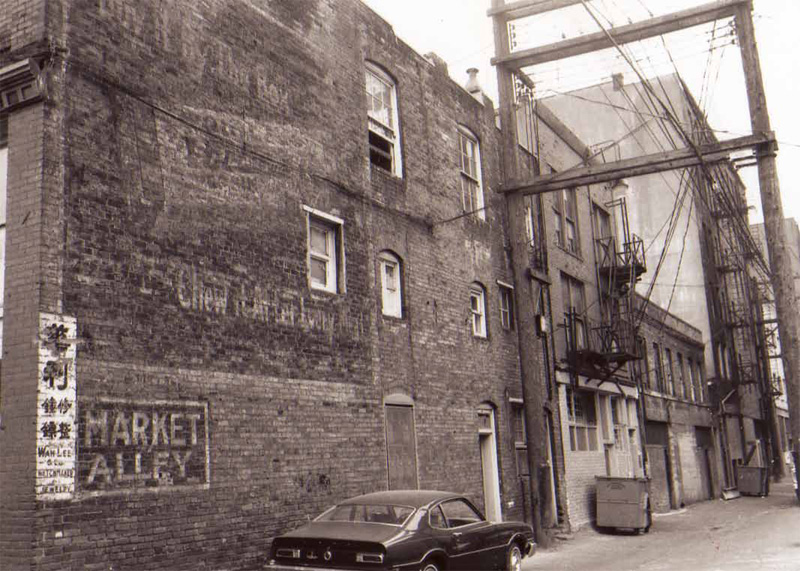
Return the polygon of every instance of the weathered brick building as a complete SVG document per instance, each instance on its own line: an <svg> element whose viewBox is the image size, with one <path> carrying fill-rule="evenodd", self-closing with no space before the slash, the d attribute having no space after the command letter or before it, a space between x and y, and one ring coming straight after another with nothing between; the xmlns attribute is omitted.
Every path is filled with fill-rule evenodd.
<svg viewBox="0 0 800 571"><path fill-rule="evenodd" d="M665 511L720 496L722 486L721 469L715 434L714 411L708 397L703 369L704 344L699 330L642 298L637 298L643 316L639 331L640 360L632 363L632 372L643 394L642 409L645 424L648 470L653 511Z"/></svg>
<svg viewBox="0 0 800 571"><path fill-rule="evenodd" d="M504 234L504 201L493 192L501 178L494 108L451 81L441 60L421 57L396 37L389 26L356 0L287 2L230 1L148 3L18 0L0 14L0 86L7 199L2 377L0 388L0 565L4 569L246 569L261 566L270 538L344 496L389 487L452 488L471 494L492 518L523 518L524 496L517 464L521 400L513 283Z"/></svg>
<svg viewBox="0 0 800 571"><path fill-rule="evenodd" d="M553 458L559 487L554 493L558 522L573 528L592 523L596 513L595 476L636 477L644 476L636 387L624 364L635 358L631 297L634 285L645 270L643 252L635 249L642 243L629 233L624 202L619 202L614 185L596 185L555 191L527 198L528 230L532 275L544 274L539 299L533 300L543 324L543 361L547 366L548 400L557 437L548 456ZM591 160L591 150L546 105L528 100L529 113L520 112L518 131L521 149L531 149L542 174L562 172ZM520 97L520 109L526 109L526 100ZM523 119L526 115L532 118L528 126Z"/></svg>

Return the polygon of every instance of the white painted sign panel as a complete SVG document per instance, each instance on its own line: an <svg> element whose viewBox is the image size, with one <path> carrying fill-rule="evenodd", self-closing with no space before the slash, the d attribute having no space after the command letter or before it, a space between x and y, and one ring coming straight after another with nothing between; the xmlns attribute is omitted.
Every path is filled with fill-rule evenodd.
<svg viewBox="0 0 800 571"><path fill-rule="evenodd" d="M76 378L75 369L76 347L76 322L74 318L44 313L40 315L39 337L38 390L36 495L39 500L56 500L71 499L75 492L76 456Z"/></svg>

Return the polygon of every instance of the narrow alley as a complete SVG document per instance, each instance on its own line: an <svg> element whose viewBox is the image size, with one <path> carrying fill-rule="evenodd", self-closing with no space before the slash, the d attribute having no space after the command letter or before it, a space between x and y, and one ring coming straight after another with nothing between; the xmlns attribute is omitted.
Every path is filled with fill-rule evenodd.
<svg viewBox="0 0 800 571"><path fill-rule="evenodd" d="M601 534L590 528L581 529L572 540L559 543L551 550L539 552L524 564L525 571L543 570L554 571L648 571L674 570L687 571L797 571L800 567L800 509L789 481L773 485L770 495L765 498L743 496L732 501L714 500L692 505L682 510L656 516L650 534L638 535L621 532L614 534Z"/></svg>

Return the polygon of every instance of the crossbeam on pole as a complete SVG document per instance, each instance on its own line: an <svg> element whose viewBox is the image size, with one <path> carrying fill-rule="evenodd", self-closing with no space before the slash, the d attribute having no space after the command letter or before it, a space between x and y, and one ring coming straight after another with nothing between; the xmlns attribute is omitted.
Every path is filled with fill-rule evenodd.
<svg viewBox="0 0 800 571"><path fill-rule="evenodd" d="M504 16L509 20L522 18L530 16L554 11L574 5L581 4L582 0L519 0L519 1L508 3L501 7L491 8L487 11L487 15L492 17L497 16Z"/></svg>
<svg viewBox="0 0 800 571"><path fill-rule="evenodd" d="M627 25L609 29L605 32L598 32L547 45L515 52L507 55L496 57L491 60L493 65L505 65L517 70L522 68L593 52L613 47L609 34L617 45L621 45L650 38L734 16L738 7L748 2L748 0L720 0L713 3Z"/></svg>
<svg viewBox="0 0 800 571"><path fill-rule="evenodd" d="M562 189L614 181L621 179L698 166L704 163L714 163L728 160L730 153L775 142L774 133L750 135L721 142L642 156L613 162L580 167L549 175L538 176L533 182L522 182L518 184L506 185L500 188L499 193L522 193L526 195L539 194Z"/></svg>

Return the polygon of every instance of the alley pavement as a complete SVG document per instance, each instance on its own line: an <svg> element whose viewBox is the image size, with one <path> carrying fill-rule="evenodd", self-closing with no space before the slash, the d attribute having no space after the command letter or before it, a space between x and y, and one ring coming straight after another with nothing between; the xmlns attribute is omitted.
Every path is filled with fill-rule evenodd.
<svg viewBox="0 0 800 571"><path fill-rule="evenodd" d="M576 571L800 571L800 507L790 479L778 484L773 483L768 497L741 497L731 500L713 500L692 505L679 511L656 515L650 533L643 535L621 532L613 534L600 533L590 528L580 529L571 540L555 542L553 548L539 551L534 557L525 560L522 570Z"/></svg>

